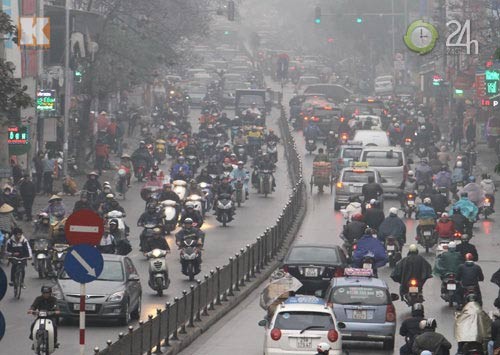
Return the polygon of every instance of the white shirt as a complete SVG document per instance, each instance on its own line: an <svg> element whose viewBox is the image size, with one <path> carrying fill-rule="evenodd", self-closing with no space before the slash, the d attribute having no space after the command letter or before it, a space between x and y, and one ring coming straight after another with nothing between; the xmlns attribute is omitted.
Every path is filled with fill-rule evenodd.
<svg viewBox="0 0 500 355"><path fill-rule="evenodd" d="M113 235L109 234L105 235L103 235L100 242L100 246L105 246L114 244L114 239Z"/></svg>

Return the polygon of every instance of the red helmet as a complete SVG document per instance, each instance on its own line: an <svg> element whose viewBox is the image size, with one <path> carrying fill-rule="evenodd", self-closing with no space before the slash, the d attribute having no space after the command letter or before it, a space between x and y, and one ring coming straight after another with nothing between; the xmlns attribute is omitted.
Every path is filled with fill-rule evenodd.
<svg viewBox="0 0 500 355"><path fill-rule="evenodd" d="M357 221L362 221L363 219L363 215L361 213L357 213L352 216L352 220Z"/></svg>
<svg viewBox="0 0 500 355"><path fill-rule="evenodd" d="M473 261L474 257L473 257L472 253L467 253L465 256L465 261Z"/></svg>

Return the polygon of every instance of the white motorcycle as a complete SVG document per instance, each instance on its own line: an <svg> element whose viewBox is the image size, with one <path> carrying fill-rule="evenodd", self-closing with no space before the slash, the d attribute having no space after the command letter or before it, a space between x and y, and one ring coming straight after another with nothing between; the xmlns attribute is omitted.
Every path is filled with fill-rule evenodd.
<svg viewBox="0 0 500 355"><path fill-rule="evenodd" d="M173 190L179 197L181 201L185 200L187 192L187 185L186 181L180 180L174 180L172 184L173 184Z"/></svg>
<svg viewBox="0 0 500 355"><path fill-rule="evenodd" d="M177 203L172 200L165 200L161 202L162 212L162 217L164 229L165 233L168 235L174 230L176 229L178 218Z"/></svg>
<svg viewBox="0 0 500 355"><path fill-rule="evenodd" d="M204 215L205 211L203 207L203 197L199 195L195 194L191 194L193 195L189 195L186 200L186 203L189 202L194 206L194 210L198 211L202 216Z"/></svg>
<svg viewBox="0 0 500 355"><path fill-rule="evenodd" d="M163 296L163 291L169 287L170 282L167 263L166 260L167 251L159 249L154 249L146 254L147 259L148 257L149 263L149 277L148 284L155 292L156 290L158 296Z"/></svg>
<svg viewBox="0 0 500 355"><path fill-rule="evenodd" d="M55 343L55 333L54 335L55 326L52 320L48 317L55 315L55 312L51 311L32 311L31 313L37 316L32 332L33 344L33 349L37 355L46 355L54 353L56 344Z"/></svg>
<svg viewBox="0 0 500 355"><path fill-rule="evenodd" d="M203 193L203 204L204 208L203 209L205 212L210 210L212 206L212 197L211 184L209 184L205 182L202 182L198 184L199 187Z"/></svg>

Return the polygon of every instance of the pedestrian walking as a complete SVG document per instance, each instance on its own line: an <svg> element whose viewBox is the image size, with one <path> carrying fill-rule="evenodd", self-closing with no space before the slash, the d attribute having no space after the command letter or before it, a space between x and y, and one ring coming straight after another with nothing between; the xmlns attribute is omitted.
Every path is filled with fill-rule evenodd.
<svg viewBox="0 0 500 355"><path fill-rule="evenodd" d="M23 205L25 212L27 221L32 221L32 208L36 194L36 187L28 174L25 174L21 180L19 186L19 190L22 200Z"/></svg>
<svg viewBox="0 0 500 355"><path fill-rule="evenodd" d="M17 186L22 177L22 169L21 167L16 160L16 159L11 158L10 163L12 170L12 172L13 184Z"/></svg>
<svg viewBox="0 0 500 355"><path fill-rule="evenodd" d="M475 142L476 134L476 123L475 118L471 117L468 118L468 119L464 121L464 130L466 139L469 144L473 143Z"/></svg>
<svg viewBox="0 0 500 355"><path fill-rule="evenodd" d="M52 155L53 154L47 153L46 158L42 159L43 171L43 192L47 195L52 195L53 191L53 181L55 169L55 160Z"/></svg>
<svg viewBox="0 0 500 355"><path fill-rule="evenodd" d="M33 163L32 174L36 189L36 192L39 193L42 191L43 171L43 165L42 161L43 157L43 154L44 153L40 152L34 156L32 160Z"/></svg>
<svg viewBox="0 0 500 355"><path fill-rule="evenodd" d="M450 143L453 149L453 152L458 151L456 150L460 151L461 147L461 143L463 136L463 131L461 125L457 122L455 121L451 129L450 136Z"/></svg>
<svg viewBox="0 0 500 355"><path fill-rule="evenodd" d="M99 175L102 175L102 171L104 168L109 155L109 147L107 143L103 141L99 141L96 143L95 154L95 169L97 169Z"/></svg>

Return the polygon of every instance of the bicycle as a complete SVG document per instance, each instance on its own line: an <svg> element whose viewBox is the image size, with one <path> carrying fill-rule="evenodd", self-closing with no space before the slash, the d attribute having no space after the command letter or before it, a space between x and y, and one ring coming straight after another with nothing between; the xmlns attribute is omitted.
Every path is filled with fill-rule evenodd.
<svg viewBox="0 0 500 355"><path fill-rule="evenodd" d="M10 256L9 261L12 265L13 268L15 268L13 280L12 280L14 288L14 296L16 299L20 299L21 292L25 274L26 261L30 257L20 258Z"/></svg>

